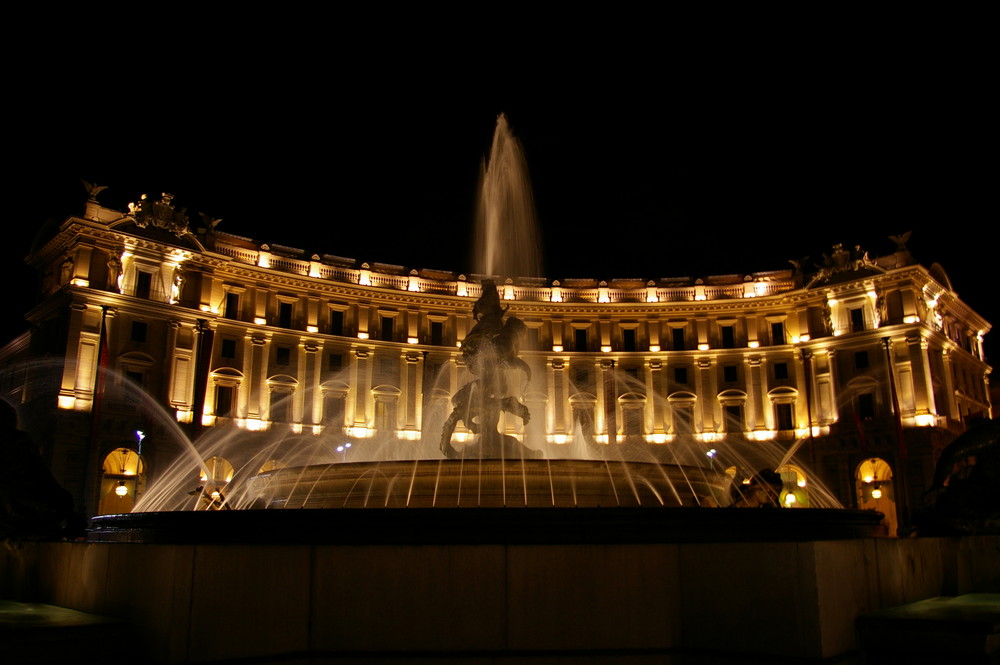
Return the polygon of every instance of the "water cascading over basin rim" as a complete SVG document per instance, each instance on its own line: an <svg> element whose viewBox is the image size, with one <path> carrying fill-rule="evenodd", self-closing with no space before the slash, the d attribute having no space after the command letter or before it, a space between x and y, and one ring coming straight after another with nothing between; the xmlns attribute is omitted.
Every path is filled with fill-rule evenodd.
<svg viewBox="0 0 1000 665"><path fill-rule="evenodd" d="M454 459L340 463L283 468L257 476L250 481L251 506L271 508L520 507L723 506L731 502L729 491L731 480L726 474L704 468L633 462L563 459Z"/></svg>

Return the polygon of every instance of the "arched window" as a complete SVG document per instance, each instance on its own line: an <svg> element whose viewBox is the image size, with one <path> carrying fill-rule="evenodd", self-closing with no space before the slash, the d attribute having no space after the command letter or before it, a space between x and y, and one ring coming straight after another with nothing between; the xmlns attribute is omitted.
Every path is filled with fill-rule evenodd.
<svg viewBox="0 0 1000 665"><path fill-rule="evenodd" d="M722 410L722 416L721 431L730 434L738 435L746 432L747 428L745 420L745 413L746 393L739 390L732 389L721 392L718 396Z"/></svg>
<svg viewBox="0 0 1000 665"><path fill-rule="evenodd" d="M620 434L626 437L637 437L643 435L643 416L646 399L645 395L634 392L628 392L621 395L618 400L621 412Z"/></svg>
<svg viewBox="0 0 1000 665"><path fill-rule="evenodd" d="M694 434L695 428L695 406L697 398L693 393L681 391L671 394L668 398L668 402L671 406L672 422L672 434L681 436Z"/></svg>
<svg viewBox="0 0 1000 665"><path fill-rule="evenodd" d="M273 423L285 423L300 422L294 411L293 397L299 383L293 376L278 374L268 378L267 383L270 390L269 401L268 419Z"/></svg>
<svg viewBox="0 0 1000 665"><path fill-rule="evenodd" d="M772 405L774 430L781 434L793 435L797 426L795 405L798 392L794 389L787 387L780 387L769 391L768 396Z"/></svg>
<svg viewBox="0 0 1000 665"><path fill-rule="evenodd" d="M594 416L597 399L596 395L589 393L578 392L570 396L569 400L572 411L572 432L575 437L578 431L585 442L594 443L595 426L594 428Z"/></svg>

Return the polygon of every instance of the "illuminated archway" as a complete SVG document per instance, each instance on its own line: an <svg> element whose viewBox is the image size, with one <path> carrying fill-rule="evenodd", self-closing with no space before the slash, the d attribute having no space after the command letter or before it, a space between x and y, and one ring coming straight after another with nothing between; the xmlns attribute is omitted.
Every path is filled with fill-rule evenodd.
<svg viewBox="0 0 1000 665"><path fill-rule="evenodd" d="M873 510L881 513L885 516L884 520L890 535L896 535L898 526L895 501L892 469L886 461L880 458L873 457L865 460L858 465L855 475L857 500L858 508L864 510Z"/></svg>
<svg viewBox="0 0 1000 665"><path fill-rule="evenodd" d="M146 482L145 463L136 451L130 448L123 447L111 451L105 458L102 465L102 474L98 514L115 514L131 512L138 496L144 491Z"/></svg>
<svg viewBox="0 0 1000 665"><path fill-rule="evenodd" d="M781 507L794 508L809 507L809 490L806 475L801 469L794 465L788 464L776 469L782 480L782 488L779 497Z"/></svg>

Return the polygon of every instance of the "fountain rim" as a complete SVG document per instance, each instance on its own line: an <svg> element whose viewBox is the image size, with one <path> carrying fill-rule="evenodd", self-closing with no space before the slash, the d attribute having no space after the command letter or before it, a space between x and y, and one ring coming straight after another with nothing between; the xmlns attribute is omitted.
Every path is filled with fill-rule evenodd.
<svg viewBox="0 0 1000 665"><path fill-rule="evenodd" d="M133 513L93 517L88 532L88 542L212 545L216 544L329 545L565 544L638 544L723 542L801 542L886 536L882 513L866 510L823 508L719 508L642 506L638 507L484 507L281 509Z"/></svg>

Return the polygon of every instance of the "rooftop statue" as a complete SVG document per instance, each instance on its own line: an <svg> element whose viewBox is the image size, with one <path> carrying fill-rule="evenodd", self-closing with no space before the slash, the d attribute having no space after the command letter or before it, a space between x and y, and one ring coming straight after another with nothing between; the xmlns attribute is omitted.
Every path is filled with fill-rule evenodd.
<svg viewBox="0 0 1000 665"><path fill-rule="evenodd" d="M526 379L530 379L530 368L519 356L520 340L526 328L521 320L512 316L504 318L509 308L501 306L498 291L494 282L487 279L482 282L482 294L473 307L473 313L476 323L462 343L462 355L473 378L452 397L453 410L442 428L441 450L448 457L460 457L459 453L451 444L451 437L460 421L477 436L471 447L481 457L530 457L529 450L513 437L500 434L497 428L501 412L513 413L527 423L530 418L530 411L511 391L507 379L508 369L523 372Z"/></svg>

